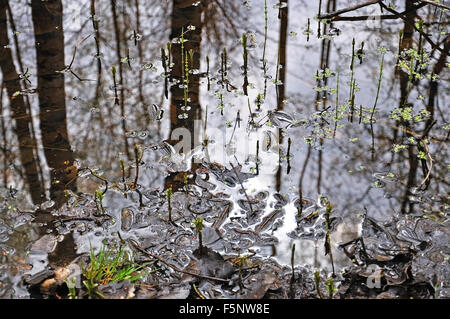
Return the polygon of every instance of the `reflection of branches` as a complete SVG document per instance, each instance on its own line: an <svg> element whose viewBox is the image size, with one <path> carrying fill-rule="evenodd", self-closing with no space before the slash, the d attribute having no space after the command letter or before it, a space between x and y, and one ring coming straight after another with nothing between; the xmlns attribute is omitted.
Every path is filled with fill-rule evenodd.
<svg viewBox="0 0 450 319"><path fill-rule="evenodd" d="M125 153L128 159L130 159L129 147L128 140L125 135L127 131L126 127L125 112L124 100L125 96L124 94L123 79L123 71L121 57L121 39L120 34L121 34L116 7L116 0L111 0L111 10L113 21L115 38L116 42L116 52L117 60L119 71L120 98L121 125L122 126L123 134L124 141ZM116 84L114 84L114 89L117 90ZM116 105L117 103L117 92L116 94Z"/></svg>
<svg viewBox="0 0 450 319"><path fill-rule="evenodd" d="M249 197L247 193L245 188L244 187L237 171L233 164L230 161L230 164L237 178L239 183L240 183L241 188L245 195L247 200L250 207L251 213L253 214L255 212L252 207L250 198Z"/></svg>
<svg viewBox="0 0 450 319"><path fill-rule="evenodd" d="M214 0L212 1L203 1L204 10L204 16L203 20L206 36L210 43L212 43L219 48L224 46L224 31L227 36L231 33L231 37L240 38L239 32L237 28L236 21L242 21L242 19L235 16L231 16L230 13L234 13L240 15L242 11L235 5L234 1L228 1ZM215 37L210 37L212 33ZM225 22L222 22L224 18Z"/></svg>
<svg viewBox="0 0 450 319"><path fill-rule="evenodd" d="M90 33L89 35L80 41L75 45L74 50L70 64L66 66L65 67L63 70L57 71L55 72L60 73L64 73L69 72L74 76L80 81L82 82L85 81L93 81L95 80L87 79L83 79L78 76L74 71L73 73L72 66L73 64L76 56L77 48L80 45L87 39L92 35Z"/></svg>
<svg viewBox="0 0 450 319"><path fill-rule="evenodd" d="M214 1L217 5L221 11L223 15L227 21L230 27L233 31L234 34L236 38L239 38L239 34L233 21L229 16L227 13L227 11L225 9L218 0L214 0Z"/></svg>
<svg viewBox="0 0 450 319"><path fill-rule="evenodd" d="M428 171L425 177L422 181L420 185L418 186L419 190L424 184L428 182L430 177L433 166L433 160L430 153L427 143L422 140L420 141L424 148L429 161L430 166L428 169Z"/></svg>
<svg viewBox="0 0 450 319"><path fill-rule="evenodd" d="M322 15L321 15L317 18L322 19L329 19L344 13L352 11L371 5L381 2L378 0L371 0L359 4L348 7L344 9L338 10L334 12Z"/></svg>
<svg viewBox="0 0 450 319"><path fill-rule="evenodd" d="M379 1L380 5L385 9L390 12L399 16L404 22L412 27L425 39L426 39L433 48L439 50L439 51L444 52L444 50L434 43L428 35L424 33L421 29L417 27L414 21L410 21L407 16L392 9L388 6L386 6L383 2Z"/></svg>
<svg viewBox="0 0 450 319"><path fill-rule="evenodd" d="M368 16L346 17L337 17L341 14L353 11L371 5L378 4L387 10L388 7L380 0L371 0L365 2L342 9L327 14L321 15L317 18L322 19L333 19L333 21L354 21L365 20L374 17L372 16ZM419 3L414 6L413 10L423 7L427 5L433 5L445 9L450 10L450 7L444 4L438 2L425 0L420 0ZM395 15L386 15L376 16L377 18L384 19L394 19L400 17L408 12L404 11L406 12L398 13L391 12Z"/></svg>
<svg viewBox="0 0 450 319"><path fill-rule="evenodd" d="M8 1L6 1L6 7L8 15L9 21L13 34L13 38L15 46L15 50L19 67L21 74L25 74L28 73L28 67L25 72L23 63L18 39L18 34L15 23L14 17L10 6ZM33 121L31 117L32 113L31 106L29 98L26 93L24 96L24 101L26 105L27 111L29 117L29 122L31 133L32 143L37 146L37 140L35 132L35 129ZM42 167L40 161L36 161L36 163L40 180L42 181L44 180ZM24 87L26 92L28 90L27 85L27 81L24 81ZM35 157L39 156L36 148L34 149ZM29 81L27 77L25 79Z"/></svg>
<svg viewBox="0 0 450 319"><path fill-rule="evenodd" d="M168 262L161 257L147 251L139 245L132 239L128 239L128 241L131 245L132 246L140 252L152 258L151 261L157 260L163 264L169 267L178 272L204 279L212 280L222 282L228 282L228 280L221 278L204 275L199 274L181 269L174 265Z"/></svg>
<svg viewBox="0 0 450 319"><path fill-rule="evenodd" d="M383 20L398 19L402 13L402 15L404 15L410 12L428 5L424 3L420 3L398 14L386 15L376 15L348 16L344 16L344 17L337 15L332 17L331 19L333 22L336 21L363 21L371 19L378 19Z"/></svg>
<svg viewBox="0 0 450 319"><path fill-rule="evenodd" d="M414 28L433 48L443 52L445 51L440 46L433 42L431 38L419 28L406 16L409 12L414 11L428 4L431 5L435 5L442 8L450 10L450 7L442 4L431 1L420 1L420 3L412 6L403 12L398 12L385 4L380 0L372 0L366 2L355 5L344 9L338 10L334 12L319 16L318 19L327 19L340 20L357 21L364 20L372 17L369 16L357 17L344 17L334 18L341 14L352 11L371 5L378 4L384 9L393 14L395 16L376 16L381 19L401 18L407 24Z"/></svg>
<svg viewBox="0 0 450 319"><path fill-rule="evenodd" d="M96 49L97 71L97 82L94 100L97 105L98 101L100 93L100 89L102 73L102 65L100 55L101 57L100 48L100 33L98 23L96 16L95 0L91 0L91 6L90 8L92 24L94 30L95 36L94 35Z"/></svg>
<svg viewBox="0 0 450 319"><path fill-rule="evenodd" d="M139 64L142 65L143 63L143 54L142 43L141 41L137 41L139 36L141 32L140 21L140 13L139 0L135 0L136 20L136 29L134 37L135 37L135 47L136 45L138 50ZM148 115L145 111L146 109L143 90L143 68L140 68L139 73L138 88L139 96L139 100L143 108L145 113L146 125L150 127L150 119ZM165 78L165 81L167 81L167 78Z"/></svg>
<svg viewBox="0 0 450 319"><path fill-rule="evenodd" d="M440 3L436 1L420 0L420 2L427 4L433 5L444 9L450 10L450 7L444 4Z"/></svg>

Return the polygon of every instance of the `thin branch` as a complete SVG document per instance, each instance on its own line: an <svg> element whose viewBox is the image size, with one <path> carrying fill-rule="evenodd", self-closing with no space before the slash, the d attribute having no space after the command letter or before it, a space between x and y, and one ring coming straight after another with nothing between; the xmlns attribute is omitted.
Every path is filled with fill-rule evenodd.
<svg viewBox="0 0 450 319"><path fill-rule="evenodd" d="M235 168L233 164L230 161L230 164L238 180L245 195L250 207L251 213L255 212L254 211L251 204L251 201L247 193L239 176L238 173Z"/></svg>
<svg viewBox="0 0 450 319"><path fill-rule="evenodd" d="M433 160L430 153L429 149L426 142L422 140L421 139L422 145L423 145L426 152L427 156L428 157L430 166L427 173L425 177L422 181L418 188L420 189L425 183L429 180L433 166Z"/></svg>
<svg viewBox="0 0 450 319"><path fill-rule="evenodd" d="M445 9L450 10L450 7L444 4L438 2L426 0L420 0L420 2L432 5Z"/></svg>
<svg viewBox="0 0 450 319"><path fill-rule="evenodd" d="M332 20L333 22L338 21L362 21L370 19L373 19L378 20L376 19L385 20L396 19L400 18L400 15L404 15L414 10L414 11L419 9L427 5L426 3L420 3L420 4L413 6L413 7L398 14L386 15L377 15L349 16L345 17L337 16L333 17Z"/></svg>
<svg viewBox="0 0 450 319"><path fill-rule="evenodd" d="M385 5L382 1L379 1L380 5L385 9L390 12L397 15L407 24L411 26L425 38L429 43L432 47L440 51L440 52L444 52L444 50L437 45L432 41L430 37L417 27L414 22L410 22L408 18L404 16L404 14L398 12Z"/></svg>
<svg viewBox="0 0 450 319"><path fill-rule="evenodd" d="M373 15L371 16L367 15L364 15L360 16L343 16L345 17L337 16L333 17L332 20L333 22L342 21L365 21L370 19L381 20L391 20L398 19L399 17L395 15Z"/></svg>
<svg viewBox="0 0 450 319"><path fill-rule="evenodd" d="M344 9L338 10L334 12L318 16L318 19L329 19L344 13L352 11L371 5L375 4L380 2L380 0L372 0L348 7Z"/></svg>
<svg viewBox="0 0 450 319"><path fill-rule="evenodd" d="M233 31L234 35L238 38L240 37L235 25L233 22L234 21L230 18L225 9L222 5L218 0L214 0L214 1L222 12L225 18L229 24L231 28Z"/></svg>
<svg viewBox="0 0 450 319"><path fill-rule="evenodd" d="M175 271L194 276L199 278L212 280L217 281L225 282L229 283L229 280L221 278L204 275L197 274L192 272L183 270L172 264L166 261L160 257L147 251L141 247L135 242L134 241L129 239L129 243L136 249L142 253L150 257L159 261L165 265L175 270Z"/></svg>

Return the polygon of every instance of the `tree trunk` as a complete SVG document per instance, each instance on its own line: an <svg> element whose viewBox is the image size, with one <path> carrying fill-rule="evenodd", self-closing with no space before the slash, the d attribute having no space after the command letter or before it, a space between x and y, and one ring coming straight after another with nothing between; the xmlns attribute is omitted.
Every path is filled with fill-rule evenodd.
<svg viewBox="0 0 450 319"><path fill-rule="evenodd" d="M73 166L74 159L68 136L66 116L64 74L60 71L65 70L64 43L64 37L62 19L63 10L61 0L49 0L45 2L38 0L32 0L32 17L34 28L36 47L37 69L40 115L40 126L45 157L48 165L51 169L51 186L50 191L52 199L60 206L64 202L64 189L76 189L75 181L77 169Z"/></svg>
<svg viewBox="0 0 450 319"><path fill-rule="evenodd" d="M201 110L199 98L199 76L194 74L189 74L189 88L188 94L190 101L188 104L191 108L188 112L181 109L184 104L184 89L179 87L182 83L185 65L182 60L182 55L185 62L187 57L189 70L200 68L202 23L201 18L203 9L201 4L193 7L189 0L173 0L172 21L170 39L179 38L183 29L185 33L183 38L188 41L184 43L183 54L180 43L172 43L172 52L173 66L171 72L171 79L181 81L173 84L170 89L171 95L171 103L170 107L171 115L171 131L180 127L184 127L191 131L192 137L190 146L194 147L194 138L193 134L194 124L194 120L200 119ZM194 52L192 64L188 53L191 49ZM180 119L179 116L185 113L189 114L187 119ZM193 25L196 30L187 31L189 25Z"/></svg>
<svg viewBox="0 0 450 319"><path fill-rule="evenodd" d="M282 8L279 9L280 27L279 34L279 65L280 69L277 70L278 74L278 79L283 84L277 85L277 106L280 111L284 108L285 92L286 68L286 59L287 41L288 19L288 0L283 0L279 2L282 4Z"/></svg>
<svg viewBox="0 0 450 319"><path fill-rule="evenodd" d="M414 5L413 1L409 0L405 0L405 10L409 12L406 14L406 18L410 23L404 22L403 35L402 40L400 44L400 52L409 49L413 47L413 41L414 27L413 27L416 15L416 10L414 10ZM408 98L409 92L408 93L409 76L406 72L399 68L398 69L400 80L400 89L401 93L400 106L402 108L406 106Z"/></svg>
<svg viewBox="0 0 450 319"><path fill-rule="evenodd" d="M284 109L285 92L286 70L287 33L288 27L288 0L281 0L280 3L282 7L279 10L280 27L279 32L278 64L277 75L277 79L282 83L276 87L277 93L277 107L280 111ZM278 192L281 190L281 158L279 158L279 165L276 176L276 188ZM281 129L279 129L279 147L283 144L283 133ZM279 151L279 157L282 155Z"/></svg>
<svg viewBox="0 0 450 319"><path fill-rule="evenodd" d="M408 151L409 170L407 183L403 199L401 205L401 213L407 213L412 211L414 203L409 201L410 191L415 185L418 166L418 159L413 150L412 146L409 146ZM414 23L416 15L416 10L413 10L414 4L412 0L405 0L405 10L411 11L405 16L409 23L404 22L403 35L399 50L400 53L405 50L409 49L413 47ZM413 83L410 83L409 76L407 73L398 67L400 82L400 102L399 107L403 108L408 106L408 97ZM400 123L407 128L410 126L408 122L401 118ZM397 131L395 131L394 140L397 140ZM405 134L409 137L412 137L407 133ZM409 210L406 209L408 205Z"/></svg>
<svg viewBox="0 0 450 319"><path fill-rule="evenodd" d="M123 69L121 58L122 50L121 45L122 41L121 36L121 31L118 18L117 11L116 2L115 0L111 0L111 6L113 21L115 38L116 42L116 49L117 61L119 73L119 86L120 96L119 101L121 113L121 125L123 134L125 153L130 161L132 159L131 156L129 149L130 149L128 139L126 135L127 131L125 105L125 101ZM116 97L116 105L117 103L117 95Z"/></svg>
<svg viewBox="0 0 450 319"><path fill-rule="evenodd" d="M29 187L32 200L35 205L42 201L44 193L42 182L39 178L38 162L37 154L33 154L36 147L36 142L30 130L32 121L31 114L28 113L25 101L23 95L14 96L15 93L21 90L20 80L14 64L11 50L8 45L9 41L7 33L7 19L6 15L7 5L7 0L0 0L0 65L3 75L3 81L6 88L15 125L14 130L17 136L19 144L20 159L25 173L25 180Z"/></svg>
<svg viewBox="0 0 450 319"><path fill-rule="evenodd" d="M199 96L200 86L199 75L185 72L186 64L189 70L200 70L201 46L202 18L203 4L192 6L195 1L187 0L173 0L171 28L170 40L179 39L184 31L184 37L183 50L179 41L172 41L171 52L173 66L170 73L172 84L170 90L171 95L170 112L170 132L178 128L186 128L191 133L190 144L191 150L199 142L199 138L194 135L195 120L201 119L201 109ZM182 86L184 80L188 76L189 81L188 86L188 97L189 101L185 102L185 92ZM183 178L173 174L166 179L166 186L175 182ZM179 141L169 137L169 142L174 145ZM190 107L190 110L182 109L186 103ZM188 26L194 26L195 30L188 30ZM193 53L192 61L189 52L191 49ZM187 118L180 118L183 114L187 114ZM182 150L185 152L189 150Z"/></svg>

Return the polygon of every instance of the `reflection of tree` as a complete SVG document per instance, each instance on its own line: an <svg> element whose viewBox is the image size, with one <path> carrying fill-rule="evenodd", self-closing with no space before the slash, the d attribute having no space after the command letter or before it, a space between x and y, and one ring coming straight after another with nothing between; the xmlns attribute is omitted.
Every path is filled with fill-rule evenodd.
<svg viewBox="0 0 450 319"><path fill-rule="evenodd" d="M437 88L432 81L430 87L430 97L433 101L427 105L426 109L430 112L430 116L425 125L419 138L410 132L415 130L411 126L411 121L400 120L400 124L405 127L405 137L415 139L416 149L412 146L408 147L408 155L409 169L408 178L401 207L401 212L412 212L414 203L410 201L411 191L418 184L417 180L417 173L419 166L419 159L415 150L425 153L427 148L424 142L433 126L434 110L434 96L437 92ZM408 13L403 17L404 23L403 34L400 44L399 52L406 52L414 47L413 44L415 30L419 31L419 38L416 50L419 55L424 53L424 42L422 30L417 30L416 19L418 16L417 12L414 8L414 2L405 0L405 8ZM400 94L400 101L399 108L402 109L406 107L414 107L414 103L409 102L409 98L412 88L419 85L419 81L411 78L412 69L408 72L399 68ZM445 62L448 50L448 45L446 40L447 51L444 49L441 53L439 61L432 70L433 74L438 76L443 67L438 65ZM426 159L422 158L420 161L424 177L427 176L429 168ZM394 132L394 143L397 135L397 129ZM417 62L413 69L418 71ZM429 185L430 180L428 178L425 186ZM431 46L433 46L432 41L428 40ZM405 60L410 63L409 59Z"/></svg>
<svg viewBox="0 0 450 319"><path fill-rule="evenodd" d="M331 50L331 40L326 38L322 40L320 54L320 63L319 68L322 72L329 67L330 56ZM318 152L318 156L317 183L317 192L319 195L321 191L322 177L322 171L323 155L322 148L324 141L323 137L320 137L320 144ZM315 101L315 112L324 111L327 106L326 104L328 100L328 92L317 91ZM308 145L308 149L307 153L300 176L299 187L299 191L302 195L303 180L307 165L310 159L311 151L311 145ZM328 81L328 77L323 77L322 82L317 78L317 86L327 87ZM327 10L331 9L335 10L336 6L336 1L334 0L333 1L329 0L327 3ZM329 26L325 24L322 32L326 35L328 28L332 29L332 22ZM323 121L319 124L323 127L324 123ZM319 13L321 9L319 6ZM320 29L320 22L319 24L319 31Z"/></svg>
<svg viewBox="0 0 450 319"><path fill-rule="evenodd" d="M51 186L50 191L52 199L60 204L64 189L75 189L76 185L73 180L76 175L76 169L73 165L74 160L67 132L65 98L64 74L60 71L65 69L64 50L64 36L62 24L62 5L61 0L51 0L44 2L37 0L32 0L32 14L36 45L37 69L40 116L40 126L45 157L48 165L51 169Z"/></svg>
<svg viewBox="0 0 450 319"><path fill-rule="evenodd" d="M285 100L286 72L287 39L288 23L288 0L280 1L279 17L280 21L279 37L278 60L276 74L276 79L280 82L277 86L277 109L281 111L284 109ZM276 178L276 188L279 192L281 188L281 160L280 158ZM283 141L283 136L282 131L279 135L279 145L282 145Z"/></svg>
<svg viewBox="0 0 450 319"><path fill-rule="evenodd" d="M9 47L9 42L7 34L7 21L6 14L8 5L7 0L0 0L0 65L3 75L3 84L6 88L9 99L15 125L14 129L18 139L19 145L20 157L25 174L25 179L30 189L32 201L36 204L41 202L44 194L42 182L39 178L39 171L36 147L36 142L33 131L33 127L30 112L27 106L27 101L22 94L18 94L21 90L20 79L14 65L12 53ZM2 133L5 134L5 129Z"/></svg>
<svg viewBox="0 0 450 319"><path fill-rule="evenodd" d="M195 4L197 1L188 1L174 0L172 9L170 38L172 43L170 52L172 65L170 76L172 83L170 90L171 95L170 110L170 132L178 128L184 127L191 133L190 140L184 145L190 145L191 150L198 141L195 140L194 129L195 120L201 119L200 92L200 84L199 77L201 50L202 20L203 4ZM171 176L166 184L172 182L178 178ZM184 148L183 152L188 152ZM173 144L178 141L172 141Z"/></svg>
<svg viewBox="0 0 450 319"><path fill-rule="evenodd" d="M119 161L113 159L117 153L124 150L123 130L121 124L121 107L114 106L111 99L113 90L107 87L113 84L110 68L127 58L129 48L130 68L127 61L121 62L123 71L123 84L120 88L124 96L124 115L127 120L127 130L132 131L149 130L148 138L142 141L128 137L129 144L137 143L155 144L160 138L160 134L153 134L157 129L156 121L151 121L148 126L148 114L143 111L154 102L164 109L163 100L164 95L160 56L161 48L168 54L166 43L168 38L172 39L180 37L182 25L186 31L188 25L193 25L196 29L186 33L185 52L193 48L193 63L187 53L189 69L198 69L200 65L200 48L204 58L208 53L210 59L211 101L214 90L225 93L226 106L234 97L232 92L220 91L220 87L215 85L216 70L220 60L219 52L226 48L231 67L227 70L229 81L233 84L237 84L242 71L239 67L242 63L242 47L236 43L244 29L250 40L254 36L261 36L263 12L262 1L253 2L254 11L250 11L240 2L217 0L203 2L196 6L192 6L196 1L174 1L174 7L163 1L116 1L117 9L116 14L121 48L118 55L116 51L117 44L114 29L114 21L110 2L90 0L90 4L94 6L96 19L90 19L85 14L78 29L72 25L66 27L65 36L67 48L73 48L73 43L91 33L95 33L78 47L76 62L73 66L82 78L98 79L97 83L81 82L73 78L66 79L67 106L69 115L72 143L84 165L97 165L108 170L109 164L120 176ZM173 111L171 118L172 128L181 127L189 128L192 120L201 116L193 113L196 109L200 110L200 102L195 100L199 93L199 87L196 83L200 77L196 74L189 74L189 111L185 112L180 108L184 103L183 88L175 80L182 81L182 72L181 49L179 43L172 43L172 53L170 57L173 66L168 65L169 76L172 80L170 105ZM334 183L330 176L337 170L331 163L336 155L311 148L308 152L310 158L308 166L304 171L305 179L302 186L305 194L319 191L325 194L334 190L328 182ZM348 43L341 46L340 42L346 35L329 40L328 36L333 30L321 23L321 34L325 37L315 46L316 37L311 37L310 42L301 48L301 53L305 52L309 55L318 54L320 60L331 47L330 61L326 64L321 62L318 68L322 69L328 65L336 72L337 64L343 62L343 56L333 56L334 52L350 53ZM412 136L406 132L404 125L383 125L379 119L374 125L377 151L374 161L381 160L392 153L392 133L398 131L397 144ZM415 185L419 184L423 179L421 174L422 160L417 159L417 146L411 146L411 155L405 150L396 154L393 165L399 166L400 175L408 177L409 173L410 159L416 162ZM439 93L433 88L438 86L438 81L423 80L412 90L420 89L422 94L430 92L425 106L436 120L439 116L437 97ZM290 100L296 105L306 106L300 113L320 112L329 105L313 107L313 103L321 100L325 96L330 102L331 98L328 92L309 94L296 104L291 91ZM253 62L253 69L248 70L250 82L255 81L254 74L260 75L260 51L256 52L257 47L263 43L254 41L249 49L249 67ZM404 26L399 24L402 18L384 9L381 16L382 22L393 21L388 25L383 25L387 34L395 35L397 30ZM285 35L273 40L274 36L283 28L280 24L280 28L269 35L269 45L270 73L275 77L274 72L276 59L270 57L276 55L277 49L275 45L282 42ZM365 148L366 144L350 143L342 146L342 152L359 156L361 162L370 161L358 147ZM348 1L322 1L322 12L328 12L345 7ZM353 137L361 132L367 136L367 125L362 124L339 130L337 140L342 132L347 133ZM357 10L354 16L347 18L343 15L334 15L330 18L335 26L339 27L340 21L364 21L370 17L356 16ZM412 8L398 8L406 18L414 10L420 16L427 5L423 3L415 3ZM278 78L283 84L282 71L289 71L287 82L294 71L298 72L297 59L293 59L289 69L281 67ZM370 59L365 58L362 67L357 63L358 71L371 72L379 66L372 65ZM432 50L433 57L442 61L439 65L445 65L446 58L442 52L448 49ZM249 24L243 17L248 14L260 14L258 25ZM344 65L341 69L341 85L345 88L348 71L347 60ZM443 169L444 164L434 161L432 180L439 178L437 172ZM445 152L445 146L429 145L433 156L438 157L437 148L442 156ZM290 27L295 25L299 17L297 10L290 10ZM383 85L396 88L391 90L396 96L394 104L399 105L397 85L392 85L383 79ZM289 38L289 53L296 43L306 37L293 36ZM424 25L432 31L431 27L437 25L434 17L427 16ZM386 98L382 96L378 110L382 112L393 105L385 102ZM304 79L316 71L309 69L310 65L304 65L305 74L295 74ZM275 93L269 92L265 105L274 106ZM425 127L412 125L409 130L421 135ZM207 122L220 125L229 113L222 118L216 119L212 117ZM278 90L278 105L283 100L281 91L285 86L272 86ZM275 20L269 19L269 27L276 19L275 14L279 12L270 5L269 9ZM419 33L414 29L413 47L417 48ZM66 23L70 18L70 6L64 9ZM19 29L25 38L23 20L18 20ZM443 47L449 41L435 40L433 35L433 41ZM168 128L165 121L170 112L166 111L161 127ZM438 124L427 135L435 138ZM434 63L434 74L444 73ZM188 119L179 119L180 113L188 113ZM171 13L176 14L178 9L180 17L169 19ZM32 55L28 52L25 56L25 65L30 65L26 59ZM302 25L306 25L307 17L302 15ZM301 171L301 162L292 167ZM157 169L143 170L153 175ZM369 174L363 177L373 181L373 176ZM422 40L424 47L429 48L427 40ZM83 8L80 3L80 10L88 12L90 8ZM367 58L374 52L369 52L366 42ZM392 130L392 126L402 126L404 128ZM432 121L428 118L426 126L431 125ZM23 41L22 48L26 48L27 41ZM149 152L145 154L153 157L155 153ZM18 5L14 3L10 3L16 10ZM145 157L146 164L153 161ZM386 95L386 90L382 87L382 94ZM334 83L329 78L330 88ZM296 5L290 1L290 8ZM98 121L101 114L104 120ZM332 119L328 117L328 121L333 124ZM355 202L350 197L348 202ZM346 127L350 125L341 121ZM399 199L404 195L397 194ZM307 105L311 105L310 109L306 109ZM325 138L324 145L329 142ZM410 102L415 98L411 95ZM327 84L322 82L322 88ZM405 190L405 184L400 189ZM301 4L307 6L306 2Z"/></svg>
<svg viewBox="0 0 450 319"><path fill-rule="evenodd" d="M329 183L323 183L322 192L328 196L339 199L339 205L346 207L345 211L355 210L355 205L362 207L366 202L372 210L383 214L389 211L415 212L419 210L441 210L445 201L442 190L443 185L448 185L441 176L445 176L448 169L442 159L449 155L445 146L446 138L439 130L439 120L436 115L440 114L442 121L446 122L444 113L439 108L438 93L437 88L442 86L444 82L434 79L443 71L449 49L448 36L439 36L442 16L439 9L434 8L425 20L420 9L429 4L406 1L401 13L387 10L380 16L380 20L396 20L401 23L391 23L390 28L402 30L402 37L398 49L402 60L407 64L412 61L411 69L421 76L406 72L405 68L397 67L398 82L394 78L390 83L384 79L382 90L388 97L383 97L383 104L376 116L377 120L374 124L376 144L376 151L372 160L367 149L367 142L370 138L370 129L368 120L358 125L342 122L343 127L333 143L340 151L335 155L333 151L323 154L330 154L323 158L325 174ZM413 118L408 120L402 118L396 121L389 119L394 107L407 113L410 107L413 117L423 109L428 111L429 116L417 121ZM339 11L327 9L332 14L323 14L321 18L329 18L333 21L353 21L368 20L369 16L341 16ZM310 169L316 172L321 170L320 160L310 164ZM366 58L361 68L377 68L367 64L371 61ZM420 61L423 53L429 54L430 60ZM389 96L398 85L399 89L395 97ZM405 147L397 151L392 151L395 144ZM412 52L417 52L416 61L410 59ZM421 71L419 63L425 62L426 68ZM427 200L430 194L434 194L435 201ZM355 142L350 143L345 139L356 137ZM343 171L353 171L347 177L342 174ZM395 176L390 179L385 176L390 172ZM341 161L344 154L348 156L349 160ZM366 109L362 112L370 115L370 110ZM343 63L340 57L336 63ZM398 101L392 103L392 97ZM312 183L302 183L308 186ZM426 193L421 192L426 189Z"/></svg>
<svg viewBox="0 0 450 319"><path fill-rule="evenodd" d="M192 5L195 1L187 1L173 0L172 21L170 38L173 42L171 46L171 53L173 65L170 74L173 84L170 89L171 95L171 131L180 127L185 127L192 133L191 148L195 143L193 134L194 126L194 120L199 119L201 114L199 98L199 79L198 72L191 72L191 70L199 70L200 66L201 48L202 16L202 4L196 5ZM185 102L185 86L188 86L188 100ZM175 39L180 39L182 32L184 33L184 43ZM183 118L182 114L187 114L187 118ZM184 109L186 102L189 109ZM192 25L195 28L187 28Z"/></svg>
<svg viewBox="0 0 450 319"><path fill-rule="evenodd" d="M116 95L115 100L116 100L115 104L120 104L121 125L123 132L125 153L130 161L131 159L131 155L129 151L129 145L128 140L126 136L127 129L125 113L125 100L124 77L122 56L127 57L127 62L130 66L129 54L122 54L122 34L120 25L118 19L116 4L116 0L111 0L111 7L115 38L116 50L116 54L117 62L119 73L118 91L120 92L120 99ZM115 77L115 73L113 76Z"/></svg>

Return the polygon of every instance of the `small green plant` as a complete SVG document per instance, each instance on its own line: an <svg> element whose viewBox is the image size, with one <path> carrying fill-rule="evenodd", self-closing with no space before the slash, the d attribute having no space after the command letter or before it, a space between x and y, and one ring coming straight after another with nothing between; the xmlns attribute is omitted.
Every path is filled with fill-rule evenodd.
<svg viewBox="0 0 450 319"><path fill-rule="evenodd" d="M113 248L108 248L103 244L99 252L96 256L92 245L90 249L90 261L89 265L83 268L82 273L84 278L83 283L89 297L94 298L98 297L103 298L102 293L98 290L98 286L120 281L127 280L134 282L145 276L147 274L141 271L149 264L136 265L132 257L126 250L124 245L121 245L118 250Z"/></svg>
<svg viewBox="0 0 450 319"><path fill-rule="evenodd" d="M379 73L377 85L377 91L375 101L372 110L370 118L370 123L372 123L378 100L380 91L382 78L384 65L384 58L386 51L386 49L385 48L381 48L380 51L381 55L381 59Z"/></svg>
<svg viewBox="0 0 450 319"><path fill-rule="evenodd" d="M199 251L200 255L202 254L203 246L202 229L203 231L203 220L201 217L197 216L196 219L193 220L193 224L197 233L198 233L199 241Z"/></svg>
<svg viewBox="0 0 450 319"><path fill-rule="evenodd" d="M323 297L322 293L320 289L320 283L321 279L320 276L320 272L318 269L314 274L314 280L316 288L317 293L320 299L323 299Z"/></svg>
<svg viewBox="0 0 450 319"><path fill-rule="evenodd" d="M332 299L334 294L337 290L335 287L333 277L329 277L325 282L325 285L328 293L329 295L329 299Z"/></svg>
<svg viewBox="0 0 450 319"><path fill-rule="evenodd" d="M102 215L106 212L105 211L103 204L103 200L105 196L105 193L97 189L96 191L95 189L94 197L97 209L97 213L98 215Z"/></svg>
<svg viewBox="0 0 450 319"><path fill-rule="evenodd" d="M324 248L325 246L325 255L329 254L331 264L332 266L333 276L335 276L335 271L333 258L331 244L331 220L330 216L332 212L332 206L328 201L326 208L325 216L325 220L326 234Z"/></svg>
<svg viewBox="0 0 450 319"><path fill-rule="evenodd" d="M233 258L232 263L238 266L239 286L241 291L243 287L242 272L244 265L249 265L247 266L252 267L253 265L249 259L252 255L253 254L248 254L242 255L240 254L240 250L238 250L238 255L234 260Z"/></svg>
<svg viewBox="0 0 450 319"><path fill-rule="evenodd" d="M172 222L172 210L171 203L172 191L172 187L170 184L170 186L166 191L166 195L168 202L168 206L169 222Z"/></svg>
<svg viewBox="0 0 450 319"><path fill-rule="evenodd" d="M71 284L68 282L68 278L66 281L67 286L69 291L67 296L69 300L70 299L77 299L77 294L75 284L76 278L72 278L72 282Z"/></svg>
<svg viewBox="0 0 450 319"><path fill-rule="evenodd" d="M136 189L139 177L139 167L144 153L142 151L140 154L140 146L137 144L136 143L134 148L135 162L135 166L136 164L135 173L135 179L131 187L131 189Z"/></svg>
<svg viewBox="0 0 450 319"><path fill-rule="evenodd" d="M307 42L309 42L310 35L314 33L313 32L310 27L310 18L308 18L307 23L307 27L305 31L302 33L307 36Z"/></svg>
<svg viewBox="0 0 450 319"><path fill-rule="evenodd" d="M190 82L189 75L191 71L191 66L193 69L193 60L194 52L193 50L185 51L184 44L187 40L185 38L185 34L196 29L194 25L189 25L185 31L183 26L180 36L179 41L181 48L181 60L182 82L184 93L184 105L183 109L185 112L178 117L185 120L188 116L186 112L188 109L188 102L190 101L189 94L189 86ZM188 57L190 57L190 66L189 61Z"/></svg>

